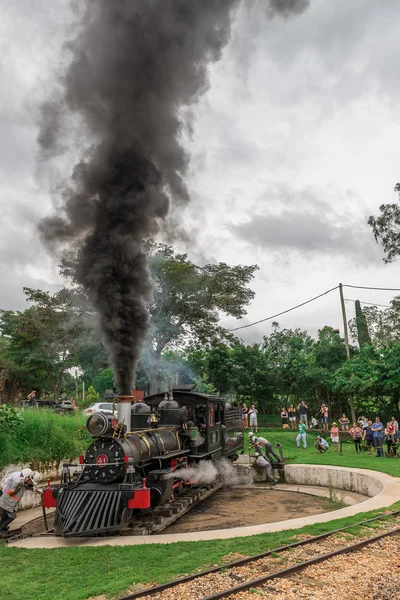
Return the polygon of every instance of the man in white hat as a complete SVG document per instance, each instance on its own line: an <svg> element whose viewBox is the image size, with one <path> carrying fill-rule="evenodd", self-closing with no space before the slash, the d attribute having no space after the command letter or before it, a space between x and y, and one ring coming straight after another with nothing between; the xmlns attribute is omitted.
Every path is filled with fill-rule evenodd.
<svg viewBox="0 0 400 600"><path fill-rule="evenodd" d="M0 496L4 493L14 479L18 479L33 475L34 472L30 469L28 468L21 471L12 472L10 475L9 474L0 485L1 489L0 492Z"/></svg>
<svg viewBox="0 0 400 600"><path fill-rule="evenodd" d="M36 472L29 470L30 474L12 479L0 498L0 532L7 530L9 525L15 518L19 503L24 495L25 491L31 490L41 494L41 490L37 490L35 486L40 482L40 475Z"/></svg>

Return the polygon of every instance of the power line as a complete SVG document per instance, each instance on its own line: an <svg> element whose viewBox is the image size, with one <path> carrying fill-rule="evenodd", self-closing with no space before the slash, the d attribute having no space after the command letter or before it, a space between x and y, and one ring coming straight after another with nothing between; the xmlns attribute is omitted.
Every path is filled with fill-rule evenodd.
<svg viewBox="0 0 400 600"><path fill-rule="evenodd" d="M386 288L376 287L358 286L346 284L343 284L343 288L344 287L359 289L375 290L384 291L399 291L400 293L400 289L398 288Z"/></svg>
<svg viewBox="0 0 400 600"><path fill-rule="evenodd" d="M380 307L391 308L390 305L386 305L374 303L360 301L360 304L364 304L374 306ZM356 300L345 298L345 301L356 302Z"/></svg>
<svg viewBox="0 0 400 600"><path fill-rule="evenodd" d="M286 310L255 322L228 330L231 332L239 330L250 327L255 325L275 318L292 311L314 301L323 296L326 295L335 290L340 286L336 286L304 302Z"/></svg>

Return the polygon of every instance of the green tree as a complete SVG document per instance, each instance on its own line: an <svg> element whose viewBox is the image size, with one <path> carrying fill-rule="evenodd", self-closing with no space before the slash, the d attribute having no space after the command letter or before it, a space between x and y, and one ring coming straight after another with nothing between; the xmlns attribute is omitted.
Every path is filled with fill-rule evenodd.
<svg viewBox="0 0 400 600"><path fill-rule="evenodd" d="M95 403L97 402L99 398L99 394L95 389L93 386L89 386L88 391L87 389L86 399L87 403L92 404L90 403Z"/></svg>
<svg viewBox="0 0 400 600"><path fill-rule="evenodd" d="M92 380L92 385L94 389L98 391L100 395L104 393L106 389L110 389L116 391L114 387L114 376L111 367L108 367L98 372Z"/></svg>
<svg viewBox="0 0 400 600"><path fill-rule="evenodd" d="M87 329L82 319L82 314L75 304L75 295L74 291L63 289L52 295L47 292L28 288L24 288L24 292L31 306L23 312L0 311L0 329L2 334L8 341L5 355L8 360L19 369L24 379L21 383L25 393L33 388L52 389L56 398L60 396L64 375L67 370L78 364L77 352L79 339L84 336Z"/></svg>
<svg viewBox="0 0 400 600"><path fill-rule="evenodd" d="M391 300L389 308L382 309L376 306L368 306L363 308L362 312L366 322L371 342L376 348L383 348L392 342L400 340L400 298L396 297ZM349 320L349 329L351 337L355 342L358 341L358 332L356 319Z"/></svg>
<svg viewBox="0 0 400 600"><path fill-rule="evenodd" d="M278 324L275 324L274 331L268 336L264 336L263 349L265 353L269 371L269 376L280 404L286 404L291 401L295 402L306 398L313 393L310 384L313 348L315 343L312 337L308 335L306 331L287 329L280 330Z"/></svg>
<svg viewBox="0 0 400 600"><path fill-rule="evenodd" d="M210 264L200 267L189 261L186 254L175 254L172 247L152 242L147 247L153 284L153 296L149 306L150 318L150 328L141 359L142 366L150 382L151 393L157 392L158 376L161 356L164 350L171 349L193 342L197 344L211 344L229 335L226 329L222 328L219 322L221 313L239 318L246 314L246 307L253 298L255 293L246 286L253 278L256 266L230 266L224 263Z"/></svg>
<svg viewBox="0 0 400 600"><path fill-rule="evenodd" d="M393 203L391 204L383 204L379 207L380 213L379 217L369 216L368 223L372 228L376 242L380 242L386 255L384 260L387 264L400 257L400 205ZM399 195L400 200L400 185L398 182L394 189Z"/></svg>
<svg viewBox="0 0 400 600"><path fill-rule="evenodd" d="M391 400L386 395L387 390L385 386L386 372L386 366L379 352L370 345L366 345L356 354L351 359L346 361L336 372L334 378L334 390L338 393L352 397L354 401L355 408L359 411L365 409L376 412L382 412Z"/></svg>
<svg viewBox="0 0 400 600"><path fill-rule="evenodd" d="M355 316L357 331L357 338L360 349L367 344L371 344L371 340L368 328L368 324L365 316L361 308L360 300L355 300Z"/></svg>

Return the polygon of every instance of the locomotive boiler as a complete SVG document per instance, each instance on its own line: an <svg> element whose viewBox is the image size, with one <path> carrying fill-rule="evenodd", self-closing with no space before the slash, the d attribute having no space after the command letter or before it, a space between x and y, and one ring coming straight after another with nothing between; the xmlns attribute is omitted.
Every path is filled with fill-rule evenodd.
<svg viewBox="0 0 400 600"><path fill-rule="evenodd" d="M43 495L43 507L55 507L55 533L65 537L98 535L110 533L129 533L131 523L141 515L146 516L156 509L174 502L190 486L196 486L197 481L186 481L181 472L204 460L218 461L222 456L234 461L243 447L243 431L239 408L233 408L220 397L193 392L189 386L181 386L189 389L174 389L165 394L157 394L146 397L143 402L132 403L134 397L118 396L118 420L102 413L94 413L88 417L86 427L93 439L84 456L80 457L80 470L72 472L76 465L64 464L61 483L46 490Z"/></svg>

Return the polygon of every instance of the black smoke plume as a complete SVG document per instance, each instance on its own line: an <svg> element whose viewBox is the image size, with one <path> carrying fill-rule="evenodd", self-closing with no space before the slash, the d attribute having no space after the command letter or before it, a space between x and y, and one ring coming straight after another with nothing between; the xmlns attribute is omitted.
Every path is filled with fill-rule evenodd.
<svg viewBox="0 0 400 600"><path fill-rule="evenodd" d="M233 11L239 0L80 0L76 4L79 14L75 37L65 46L71 61L55 86L55 96L43 108L39 139L43 158L49 160L66 146L69 125L79 123L85 138L85 149L64 186L58 186L62 203L57 215L42 222L40 228L46 243L57 243L77 253L75 278L86 290L93 305L99 312L102 331L109 351L119 392L129 394L132 386L136 364L148 326L147 302L152 291L146 258L142 250L142 241L157 233L169 211L169 197L176 203L187 203L188 195L184 180L189 160L181 144L182 110L196 101L208 86L208 65L219 59L229 38ZM271 0L271 10L285 14L303 0Z"/></svg>
<svg viewBox="0 0 400 600"><path fill-rule="evenodd" d="M62 144L60 138L71 113L79 116L90 137L91 145L87 153L75 166L72 177L63 191L64 202L61 214L45 220L40 227L46 242L57 241L68 246L75 245L77 252L76 280L85 287L93 304L100 314L101 326L113 365L117 387L121 393L130 393L141 345L149 324L146 306L151 290L146 258L142 250L142 241L155 234L168 213L170 196L177 202L186 202L188 198L184 177L189 160L180 142L181 129L180 110L196 101L207 87L207 66L217 60L229 38L232 13L236 0L80 0L79 32L69 44L72 59L61 81L61 96L44 107L39 140L45 155L51 156Z"/></svg>

